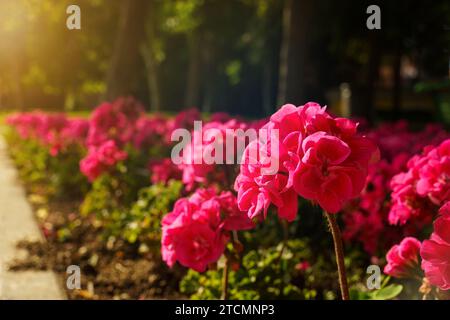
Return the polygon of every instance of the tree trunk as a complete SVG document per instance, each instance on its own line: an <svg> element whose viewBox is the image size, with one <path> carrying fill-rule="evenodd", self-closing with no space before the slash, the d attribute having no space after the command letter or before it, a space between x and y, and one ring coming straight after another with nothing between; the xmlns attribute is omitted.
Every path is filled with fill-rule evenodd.
<svg viewBox="0 0 450 320"><path fill-rule="evenodd" d="M12 104L14 109L24 111L25 109L23 93L20 74L21 74L20 69L19 57L20 53L12 55L10 63L11 77L13 85L12 86Z"/></svg>
<svg viewBox="0 0 450 320"><path fill-rule="evenodd" d="M145 64L147 72L147 81L149 94L150 104L150 110L154 112L160 111L161 105L160 92L159 88L158 73L156 62L153 55L153 50L150 43L148 43L143 45L142 54Z"/></svg>
<svg viewBox="0 0 450 320"><path fill-rule="evenodd" d="M396 120L400 118L400 114L402 110L401 99L402 92L401 75L401 57L402 55L400 49L397 49L395 53L393 65L394 75L394 83L392 96L393 110L392 108L393 114L393 119Z"/></svg>
<svg viewBox="0 0 450 320"><path fill-rule="evenodd" d="M309 99L305 80L312 75L308 75L306 68L310 62L308 56L311 45L311 35L314 27L313 23L317 20L313 18L313 9L314 5L312 0L286 0L284 6L283 12L282 33L282 41L280 51L279 84L277 101L279 105L289 102L296 104L302 104L308 97Z"/></svg>
<svg viewBox="0 0 450 320"><path fill-rule="evenodd" d="M202 107L202 112L208 113L212 111L212 107L214 96L214 84L216 75L213 60L214 62L213 38L213 34L206 34L203 41L202 52L202 64L204 67L204 80L204 91Z"/></svg>
<svg viewBox="0 0 450 320"><path fill-rule="evenodd" d="M381 60L381 56L382 54L378 36L375 32L371 39L370 44L371 48L369 62L368 85L367 83L368 91L366 104L367 106L364 115L366 117L370 124L373 124L376 115L375 104L375 97L376 83L379 77L379 71Z"/></svg>
<svg viewBox="0 0 450 320"><path fill-rule="evenodd" d="M278 92L277 102L280 106L285 103L287 97L287 93L289 60L289 55L291 40L291 25L293 0L286 0L283 8L282 27L282 37L280 49L279 77Z"/></svg>
<svg viewBox="0 0 450 320"><path fill-rule="evenodd" d="M264 114L266 116L268 116L273 113L272 90L272 82L273 72L272 61L269 59L266 60L263 66L262 85L263 92L262 93L262 99Z"/></svg>
<svg viewBox="0 0 450 320"><path fill-rule="evenodd" d="M161 107L161 101L157 62L155 58L153 44L155 40L155 27L154 18L153 7L150 7L150 11L149 16L151 20L146 24L146 33L147 37L146 40L142 46L142 56L145 64L146 70L146 77L148 86L148 90L150 103L150 110L155 112L160 111ZM153 5L152 1L149 6Z"/></svg>
<svg viewBox="0 0 450 320"><path fill-rule="evenodd" d="M185 107L196 107L199 102L200 82L201 63L200 44L198 32L194 31L194 33L187 36L188 47L189 51L189 63L188 68L186 88L185 95L185 102L184 100Z"/></svg>
<svg viewBox="0 0 450 320"><path fill-rule="evenodd" d="M381 56L382 54L378 36L375 32L371 32L369 40L369 46L370 46L368 66L366 82L362 88L362 95L360 100L356 99L356 103L352 103L352 115L355 116L364 117L371 125L374 121L376 114L374 96L375 98L376 83L378 79L381 60Z"/></svg>
<svg viewBox="0 0 450 320"><path fill-rule="evenodd" d="M140 66L142 62L140 54L140 47L145 35L145 20L147 12L147 7L150 1L142 0L128 0L122 2L121 14L114 51L107 78L107 84L106 99L113 99L121 95L136 94L139 87Z"/></svg>

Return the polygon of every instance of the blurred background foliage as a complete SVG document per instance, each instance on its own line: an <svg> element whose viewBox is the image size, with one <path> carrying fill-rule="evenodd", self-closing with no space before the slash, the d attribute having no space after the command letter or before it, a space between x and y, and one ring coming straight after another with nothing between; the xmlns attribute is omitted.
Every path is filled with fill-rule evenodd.
<svg viewBox="0 0 450 320"><path fill-rule="evenodd" d="M407 117L425 120L450 118L449 77L450 53L450 1L378 1L374 3L365 1L259 0L75 0L1 0L0 5L0 111L12 109L90 110L103 100L123 95L134 95L145 103L150 111L175 112L185 108L197 107L204 112L222 111L254 117L270 115L280 103L291 102L298 105L310 100L330 105L333 112L344 115L364 116L369 120ZM368 30L366 8L371 4L378 4L381 10L381 30ZM66 29L67 8L72 3L81 8L81 30Z"/></svg>

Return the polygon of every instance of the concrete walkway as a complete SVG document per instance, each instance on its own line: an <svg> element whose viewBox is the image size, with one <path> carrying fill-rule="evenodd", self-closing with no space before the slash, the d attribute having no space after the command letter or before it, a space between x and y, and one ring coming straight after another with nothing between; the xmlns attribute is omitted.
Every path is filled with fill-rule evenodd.
<svg viewBox="0 0 450 320"><path fill-rule="evenodd" d="M52 272L29 271L21 272L9 272L7 269L7 264L12 258L20 257L23 252L19 252L14 245L19 241L25 238L30 239L43 239L33 215L32 209L26 199L25 193L22 187L17 180L17 172L7 154L6 145L0 131L0 300L11 299L64 299L65 295L57 280L56 275Z"/></svg>

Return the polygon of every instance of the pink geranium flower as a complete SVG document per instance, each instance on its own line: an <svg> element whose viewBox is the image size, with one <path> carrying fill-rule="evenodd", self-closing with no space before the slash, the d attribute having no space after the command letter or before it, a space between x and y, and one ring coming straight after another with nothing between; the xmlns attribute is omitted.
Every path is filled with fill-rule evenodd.
<svg viewBox="0 0 450 320"><path fill-rule="evenodd" d="M120 146L132 141L133 138L136 131L138 119L144 114L144 109L142 105L134 99L130 97L123 97L117 99L111 103L105 102L96 108L91 117L89 131L87 139L87 145L96 147L108 140L113 140Z"/></svg>
<svg viewBox="0 0 450 320"><path fill-rule="evenodd" d="M411 237L407 237L402 240L399 245L395 245L387 252L386 258L388 263L384 269L384 273L397 278L406 278L413 277L420 271L419 262L419 256L421 244L420 241L415 238Z"/></svg>
<svg viewBox="0 0 450 320"><path fill-rule="evenodd" d="M138 119L135 125L135 131L132 140L133 146L137 149L149 148L156 145L168 145L167 136L169 132L168 120L159 115L155 115L151 117L143 116Z"/></svg>
<svg viewBox="0 0 450 320"><path fill-rule="evenodd" d="M161 182L165 183L172 179L178 180L182 179L181 178L182 171L174 164L170 158L165 158L160 160L153 160L148 164L148 168L151 174L151 182L155 184Z"/></svg>
<svg viewBox="0 0 450 320"><path fill-rule="evenodd" d="M240 129L246 130L248 124L233 119L224 123L218 122L211 122L207 123L203 126L202 131L192 131L192 139L190 143L183 151L182 156L183 160L179 167L183 172L182 179L186 186L187 190L193 190L195 186L200 185L206 186L215 183L222 185L229 179L234 179L234 177L228 177L225 168L222 170L217 170L220 165L227 165L227 143L233 142L232 146L235 152L239 140L245 143L244 138L237 135L236 130ZM232 159L233 163L238 159ZM232 171L233 169L227 170Z"/></svg>
<svg viewBox="0 0 450 320"><path fill-rule="evenodd" d="M445 208L441 210L441 216L437 218L434 224L434 231L429 240L424 241L420 252L422 259L422 267L425 272L425 275L431 284L436 286L443 290L450 290L450 212L448 212L448 202Z"/></svg>
<svg viewBox="0 0 450 320"><path fill-rule="evenodd" d="M428 161L423 166L418 169L419 175L416 188L417 188L417 193L422 196L428 196L432 202L438 205L450 199L450 139L445 141L436 148L430 151L427 155Z"/></svg>
<svg viewBox="0 0 450 320"><path fill-rule="evenodd" d="M366 129L368 137L374 140L379 147L382 160L376 163L370 163L366 187L359 198L352 201L345 207L343 236L348 243L361 242L368 254L376 254L377 249L385 250L401 240L405 236L417 234L431 223L438 206L431 202L427 196L421 196L416 192L415 187L419 172L410 168L422 168L424 164L412 163L423 157L422 151L425 146L436 145L449 138L449 134L441 126L434 124L427 125L422 131L412 131L405 119L394 123L383 123L375 128ZM407 166L408 160L414 155L419 153L421 154L412 158L409 169ZM392 201L385 201L391 198L392 193ZM437 187L438 191L443 189Z"/></svg>
<svg viewBox="0 0 450 320"><path fill-rule="evenodd" d="M237 208L236 199L230 192L223 192L218 194L211 188L209 189L198 189L191 197L179 199L175 204L173 211L169 213L163 218L162 225L162 248L161 248L163 259L169 266L173 266L177 261L184 266L188 267L200 272L205 271L208 265L217 261L224 251L226 243L229 237L229 231L250 229L254 227L253 223L246 215Z"/></svg>
<svg viewBox="0 0 450 320"><path fill-rule="evenodd" d="M75 118L69 118L62 114L48 114L40 112L30 112L17 114L10 116L6 120L8 124L14 127L19 135L23 139L34 139L48 149L50 155L55 157L61 152L66 150L70 146L75 145L84 146L89 128L89 124L88 120Z"/></svg>
<svg viewBox="0 0 450 320"><path fill-rule="evenodd" d="M173 212L163 219L162 252L163 259L171 268L177 260L183 265L199 272L205 271L208 264L215 262L220 258L225 248L226 238L215 230L208 224L200 220L196 219L190 214L192 204L188 203L178 203Z"/></svg>
<svg viewBox="0 0 450 320"><path fill-rule="evenodd" d="M287 188L288 180L287 174L280 173L269 175L263 174L263 169L270 165L269 157L271 156L270 151L265 148L265 146L258 141L252 141L244 152L243 159L239 176L235 179L235 189L238 193L238 205L240 210L247 212L248 216L252 219L259 216L262 211L264 217L266 217L269 206L272 204L276 207L279 217L288 221L294 221L297 211L297 196L292 188ZM258 156L258 159L253 159L254 154Z"/></svg>
<svg viewBox="0 0 450 320"><path fill-rule="evenodd" d="M301 196L318 204L329 213L337 213L350 200L359 195L365 185L369 162L377 156L377 148L372 141L362 136L357 134L357 124L348 119L340 118L334 118L326 112L326 108L311 102L299 107L289 104L282 106L276 113L272 115L268 123L263 127L271 132L268 141L259 141L249 145L247 154L251 154L252 149L259 149L260 158L255 161L248 163L244 161L241 167L240 174L236 180L235 188L238 192L238 203L241 210L246 210L251 218L262 212L265 216L268 207L272 204L277 207L279 216L290 221L295 219L297 208L297 195ZM267 162L265 158L276 159L279 163L278 172L271 174L264 173L261 169ZM273 138L277 137L279 146L277 154L272 154L269 147Z"/></svg>
<svg viewBox="0 0 450 320"><path fill-rule="evenodd" d="M119 149L116 144L114 140L109 140L98 147L90 147L88 154L85 158L81 160L80 165L80 170L91 182L98 178L102 173L108 170L113 167L119 162L124 160L129 156L126 152Z"/></svg>
<svg viewBox="0 0 450 320"><path fill-rule="evenodd" d="M398 224L402 225L414 218L415 221L422 221L429 224L433 219L433 215L441 205L450 200L450 140L449 138L436 147L429 146L425 148L422 154L415 156L409 160L407 164L408 170L393 177L391 182L392 194L391 200L392 206L389 215L389 220L391 224Z"/></svg>
<svg viewBox="0 0 450 320"><path fill-rule="evenodd" d="M342 208L346 201L355 197L360 193L364 185L366 176L366 170L358 167L355 162L346 162L352 151L347 143L334 136L329 135L324 132L316 132L305 139L302 144L303 157L300 165L294 172L293 185L296 192L305 198L316 201L322 208L331 213L336 213Z"/></svg>

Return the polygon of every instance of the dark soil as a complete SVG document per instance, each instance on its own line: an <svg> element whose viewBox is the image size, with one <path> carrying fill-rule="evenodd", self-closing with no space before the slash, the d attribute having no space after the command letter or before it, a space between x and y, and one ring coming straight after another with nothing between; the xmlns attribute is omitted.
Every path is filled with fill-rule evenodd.
<svg viewBox="0 0 450 320"><path fill-rule="evenodd" d="M159 255L153 254L139 246L112 239L105 241L103 231L94 218L82 217L78 214L79 202L71 200L59 200L44 204L33 205L42 231L46 238L47 242L34 242L23 240L16 246L27 251L26 259L11 261L8 268L13 271L30 270L53 270L60 276L61 284L66 290L69 299L172 299L183 298L178 292L178 285L182 272L176 269L171 271L161 260ZM79 266L81 270L81 289L67 290L67 268L71 265Z"/></svg>

